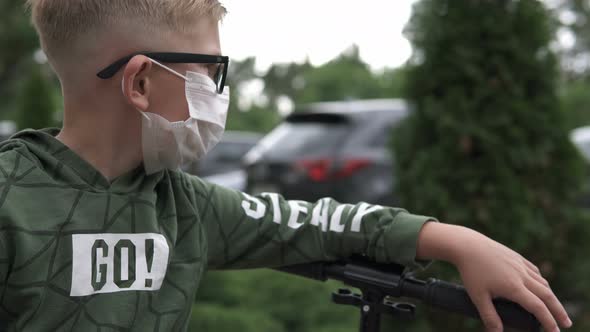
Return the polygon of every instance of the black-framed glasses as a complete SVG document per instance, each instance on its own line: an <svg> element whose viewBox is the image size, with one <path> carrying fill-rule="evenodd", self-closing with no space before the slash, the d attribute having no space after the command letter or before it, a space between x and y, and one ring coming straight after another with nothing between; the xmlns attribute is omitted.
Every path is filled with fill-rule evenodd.
<svg viewBox="0 0 590 332"><path fill-rule="evenodd" d="M102 79L107 79L111 78L128 62L136 55L143 55L154 60L166 63L192 63L207 64L208 74L215 83L219 94L223 93L226 79L229 61L229 57L225 56L210 55L204 54L183 53L171 52L138 52L122 58L116 61L99 72L98 71L97 76Z"/></svg>

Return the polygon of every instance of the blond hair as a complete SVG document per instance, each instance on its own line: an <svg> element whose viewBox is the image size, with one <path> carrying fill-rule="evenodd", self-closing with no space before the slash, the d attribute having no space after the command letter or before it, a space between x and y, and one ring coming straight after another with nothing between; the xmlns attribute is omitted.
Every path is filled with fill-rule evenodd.
<svg viewBox="0 0 590 332"><path fill-rule="evenodd" d="M220 21L226 13L226 9L216 0L27 0L27 4L30 8L32 13L32 21L38 33L43 50L47 53L50 58L59 51L67 50L70 46L81 38L92 39L90 34L114 25L127 23L139 24L148 31L156 29L169 29L173 31L185 31L199 17L208 16Z"/></svg>

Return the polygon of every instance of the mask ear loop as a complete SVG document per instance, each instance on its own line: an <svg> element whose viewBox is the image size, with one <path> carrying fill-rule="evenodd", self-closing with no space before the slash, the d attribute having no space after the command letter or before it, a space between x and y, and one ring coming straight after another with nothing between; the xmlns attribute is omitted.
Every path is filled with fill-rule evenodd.
<svg viewBox="0 0 590 332"><path fill-rule="evenodd" d="M138 109L137 110L141 115L142 116L151 123L151 121L149 117L145 114L144 113L144 112Z"/></svg>
<svg viewBox="0 0 590 332"><path fill-rule="evenodd" d="M157 61L150 58L147 58L155 64L166 70L171 73L180 78L186 81L189 81L188 77L185 76L181 74L167 66L164 65Z"/></svg>

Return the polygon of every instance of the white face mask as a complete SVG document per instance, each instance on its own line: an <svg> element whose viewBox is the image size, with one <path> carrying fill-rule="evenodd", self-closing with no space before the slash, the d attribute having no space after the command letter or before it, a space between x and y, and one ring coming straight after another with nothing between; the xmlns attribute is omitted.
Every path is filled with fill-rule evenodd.
<svg viewBox="0 0 590 332"><path fill-rule="evenodd" d="M157 114L148 112L140 112L142 116L142 145L144 166L147 174L151 174L164 169L176 169L196 161L202 157L218 143L225 129L226 120L229 103L229 88L225 86L223 94L216 93L216 86L212 79L205 75L195 72L187 71L186 77L168 67L150 59L154 63L186 81L185 91L190 117L185 121L171 122Z"/></svg>

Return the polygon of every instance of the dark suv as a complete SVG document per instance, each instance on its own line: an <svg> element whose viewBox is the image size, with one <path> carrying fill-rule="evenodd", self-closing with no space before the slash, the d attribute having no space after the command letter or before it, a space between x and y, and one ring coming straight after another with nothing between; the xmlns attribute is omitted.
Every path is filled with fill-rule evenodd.
<svg viewBox="0 0 590 332"><path fill-rule="evenodd" d="M241 161L245 154L261 139L262 135L252 132L230 131L226 131L218 144L200 160L186 167L183 171L203 177L205 177L241 170Z"/></svg>
<svg viewBox="0 0 590 332"><path fill-rule="evenodd" d="M265 137L245 156L244 161L248 176L247 191L256 194L262 192L279 192L289 199L298 199L312 201L324 197L331 197L343 203L355 203L362 201L377 204L393 205L397 202L393 194L393 176L391 155L388 144L392 127L401 119L407 115L408 109L404 101L396 99L377 99L370 100L313 103L293 113L281 124Z"/></svg>

